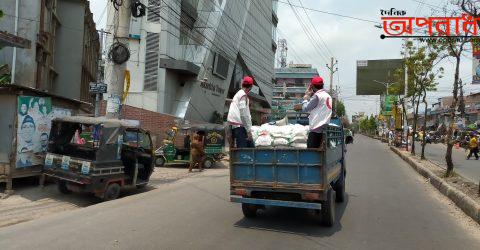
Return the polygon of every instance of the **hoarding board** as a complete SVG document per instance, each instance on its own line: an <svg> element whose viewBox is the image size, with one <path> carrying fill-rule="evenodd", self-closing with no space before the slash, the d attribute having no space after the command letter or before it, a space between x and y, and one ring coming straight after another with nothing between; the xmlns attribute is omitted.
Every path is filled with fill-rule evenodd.
<svg viewBox="0 0 480 250"><path fill-rule="evenodd" d="M403 59L384 59L380 60L358 60L357 62L356 95L380 95L386 93L386 89L385 85L377 82L389 83L399 82L400 86L395 87L400 93L396 92L395 94L404 94L404 72L404 64ZM395 74L396 76L397 71L400 71L399 75L400 79L396 79Z"/></svg>
<svg viewBox="0 0 480 250"><path fill-rule="evenodd" d="M35 153L46 152L50 133L51 121L53 117L51 98L46 97L18 96L18 114L17 143L16 168L25 168L36 165L42 164L42 162L34 156Z"/></svg>
<svg viewBox="0 0 480 250"><path fill-rule="evenodd" d="M472 84L480 84L480 44L476 43L477 42L472 42Z"/></svg>

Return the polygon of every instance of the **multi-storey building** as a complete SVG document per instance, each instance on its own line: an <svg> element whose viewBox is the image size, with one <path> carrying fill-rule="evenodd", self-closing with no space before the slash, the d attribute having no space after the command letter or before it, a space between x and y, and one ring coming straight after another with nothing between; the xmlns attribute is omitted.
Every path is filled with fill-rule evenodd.
<svg viewBox="0 0 480 250"><path fill-rule="evenodd" d="M302 99L313 77L319 75L317 69L313 68L310 64L290 64L288 67L275 69L275 76L276 82L273 91L272 112L280 117L284 115L283 113L286 112L293 111L295 105L301 103L303 99Z"/></svg>
<svg viewBox="0 0 480 250"><path fill-rule="evenodd" d="M2 108L0 123L0 182L6 182L6 192L12 192L12 179L17 178L42 175L43 160L37 156L47 150L51 121L55 117L91 112L92 97L89 92L89 83L95 81L99 54L99 39L89 6L89 2L84 0L1 0L0 7L4 14L0 21L0 45L8 47L0 48L0 75L3 79L0 83L0 104Z"/></svg>
<svg viewBox="0 0 480 250"><path fill-rule="evenodd" d="M13 34L31 41L31 47L21 49L10 47L0 50L0 64L8 64L11 71L11 83L32 88L67 98L85 101L91 103L93 99L89 93L89 83L96 80L96 76L99 54L99 39L88 1L82 0L1 0L0 7L5 14L0 23L0 30Z"/></svg>
<svg viewBox="0 0 480 250"><path fill-rule="evenodd" d="M265 0L261 1L251 0L240 1L224 0L141 0L147 7L145 16L130 19L128 47L132 53L127 65L132 81L126 104L132 106L185 119L201 121L211 121L223 116L229 100L240 87L240 81L244 75L253 75L256 87L251 99L256 113L266 111L272 98L274 59L276 47L276 27L278 20L276 13L276 0ZM116 12L111 5L108 11L107 32L115 33L115 18ZM112 64L106 64L106 84L111 83L114 75L110 74Z"/></svg>

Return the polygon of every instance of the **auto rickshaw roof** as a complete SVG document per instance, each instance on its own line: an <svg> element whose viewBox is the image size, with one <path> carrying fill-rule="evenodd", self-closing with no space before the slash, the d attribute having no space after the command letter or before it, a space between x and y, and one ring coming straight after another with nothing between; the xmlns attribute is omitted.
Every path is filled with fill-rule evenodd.
<svg viewBox="0 0 480 250"><path fill-rule="evenodd" d="M76 116L66 116L68 117L56 118L52 120L55 122L59 122L78 123L85 124L100 125L100 124L107 128L110 127L118 127L135 128L139 128L140 122L136 120L111 119L109 119L105 117L98 117Z"/></svg>
<svg viewBox="0 0 480 250"><path fill-rule="evenodd" d="M203 124L193 124L185 125L181 126L181 129L184 130L224 130L224 125L220 124L214 124L207 123Z"/></svg>

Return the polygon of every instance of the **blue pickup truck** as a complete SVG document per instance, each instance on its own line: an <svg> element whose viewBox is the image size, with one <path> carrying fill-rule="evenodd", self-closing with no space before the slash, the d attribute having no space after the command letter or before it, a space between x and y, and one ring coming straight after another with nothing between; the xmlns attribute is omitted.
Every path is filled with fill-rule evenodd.
<svg viewBox="0 0 480 250"><path fill-rule="evenodd" d="M331 122L325 130L323 138L325 146L317 149L279 148L230 148L230 190L232 202L241 203L244 216L248 218L255 217L258 209L264 209L268 206L293 207L314 210L319 217L322 224L326 226L332 226L335 221L335 202L343 202L345 195L345 184L346 172L344 131L340 119L332 118Z"/></svg>

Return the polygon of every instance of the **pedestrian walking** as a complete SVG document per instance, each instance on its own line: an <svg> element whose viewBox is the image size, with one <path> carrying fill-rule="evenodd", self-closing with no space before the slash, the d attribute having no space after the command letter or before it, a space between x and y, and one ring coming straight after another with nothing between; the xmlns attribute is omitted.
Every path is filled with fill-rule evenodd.
<svg viewBox="0 0 480 250"><path fill-rule="evenodd" d="M200 139L201 137L197 134L193 134L193 139L190 143L190 163L189 172L192 172L193 168L198 164L199 171L203 171L203 163L205 155L204 146L203 148L203 143Z"/></svg>
<svg viewBox="0 0 480 250"><path fill-rule="evenodd" d="M467 160L469 160L472 155L475 155L476 160L480 159L479 158L478 153L479 149L478 146L478 140L476 136L472 134L469 144L469 147L470 151L467 157Z"/></svg>
<svg viewBox="0 0 480 250"><path fill-rule="evenodd" d="M394 132L391 130L389 130L388 135L388 145L390 146L394 145L394 138L395 140L394 136Z"/></svg>

